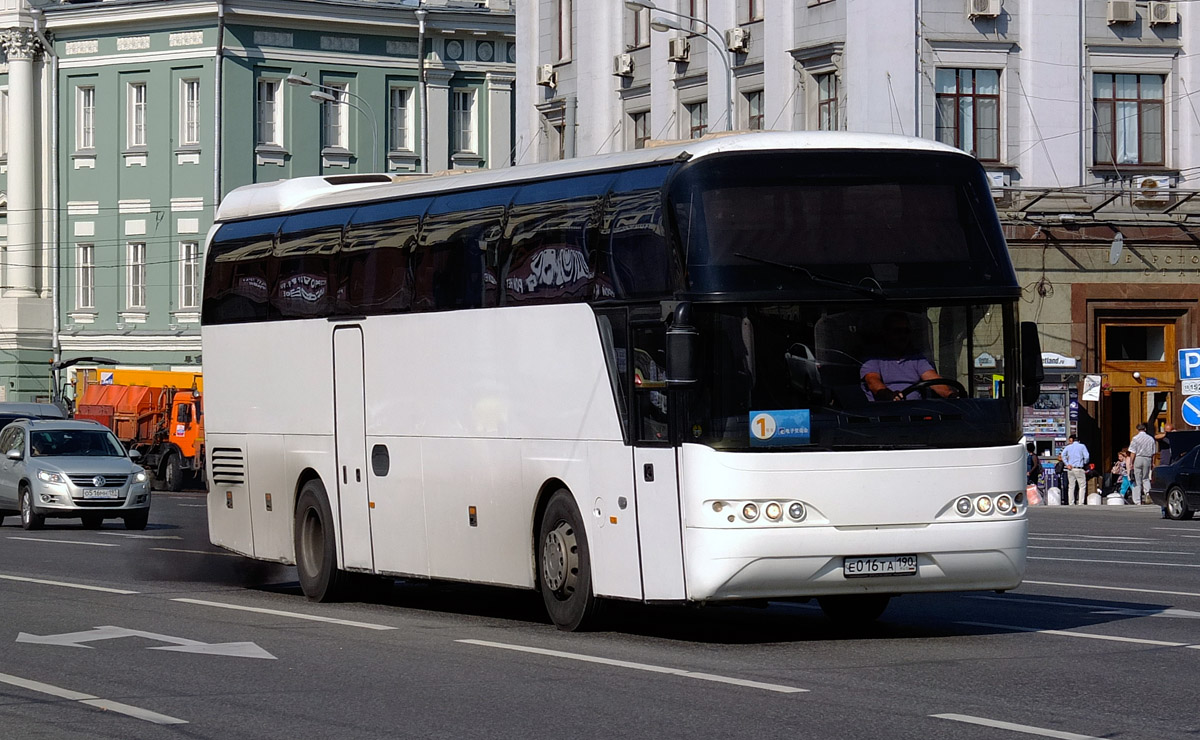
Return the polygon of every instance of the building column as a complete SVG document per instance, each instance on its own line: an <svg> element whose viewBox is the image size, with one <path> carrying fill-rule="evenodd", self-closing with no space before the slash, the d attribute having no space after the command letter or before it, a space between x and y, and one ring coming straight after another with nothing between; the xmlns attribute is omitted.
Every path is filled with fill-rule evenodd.
<svg viewBox="0 0 1200 740"><path fill-rule="evenodd" d="M42 47L36 36L29 29L8 29L0 33L0 45L8 57L9 107L9 126L7 187L8 195L8 284L3 295L17 297L37 295L37 267L40 251L39 231L40 207L37 180L38 150L36 136L36 122L38 102L34 86L34 62Z"/></svg>
<svg viewBox="0 0 1200 740"><path fill-rule="evenodd" d="M451 146L450 141L450 81L455 73L451 70L439 69L426 69L427 100L428 110L426 116L429 128L427 133L429 152L428 172L437 172L450 169Z"/></svg>
<svg viewBox="0 0 1200 740"><path fill-rule="evenodd" d="M501 168L509 166L513 158L512 104L515 75L509 75L489 72L486 76L486 91L488 99L488 167L493 168Z"/></svg>

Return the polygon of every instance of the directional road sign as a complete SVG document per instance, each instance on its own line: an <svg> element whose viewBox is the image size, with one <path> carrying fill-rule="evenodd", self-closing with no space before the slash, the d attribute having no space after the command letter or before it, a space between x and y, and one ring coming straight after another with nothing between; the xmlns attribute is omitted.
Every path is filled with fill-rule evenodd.
<svg viewBox="0 0 1200 740"><path fill-rule="evenodd" d="M82 643L127 637L138 637L170 644L147 649L190 653L264 659L276 659L273 655L251 642L214 643L210 644L195 640L170 636L113 626L101 626L87 631L41 636L20 632L15 641L21 643L42 644L91 648Z"/></svg>
<svg viewBox="0 0 1200 740"><path fill-rule="evenodd" d="M1189 396L1184 401L1181 408L1183 419L1185 422L1194 427L1200 427L1200 396Z"/></svg>
<svg viewBox="0 0 1200 740"><path fill-rule="evenodd" d="M1200 395L1200 348L1178 349L1178 369L1183 395L1187 396Z"/></svg>

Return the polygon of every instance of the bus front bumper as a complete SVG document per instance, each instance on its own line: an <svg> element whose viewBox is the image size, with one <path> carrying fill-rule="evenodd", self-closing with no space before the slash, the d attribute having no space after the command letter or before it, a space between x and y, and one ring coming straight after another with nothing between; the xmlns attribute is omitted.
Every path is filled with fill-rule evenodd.
<svg viewBox="0 0 1200 740"><path fill-rule="evenodd" d="M685 571L687 599L698 602L745 599L804 597L845 594L884 593L890 594L970 590L1010 590L1020 585L1025 569L1028 523L1025 518L984 522L940 522L922 525L859 527L807 526L779 528L732 529L684 528ZM846 557L917 555L917 573L909 575L846 577L843 566Z"/></svg>

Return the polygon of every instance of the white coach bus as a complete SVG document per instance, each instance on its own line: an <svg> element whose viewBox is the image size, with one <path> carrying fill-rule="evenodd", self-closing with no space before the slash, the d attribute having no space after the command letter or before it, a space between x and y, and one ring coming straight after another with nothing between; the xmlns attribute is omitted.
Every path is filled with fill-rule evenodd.
<svg viewBox="0 0 1200 740"><path fill-rule="evenodd" d="M333 599L353 572L462 581L540 590L552 621L565 630L586 624L600 599L692 603L815 597L832 617L873 620L896 593L1013 589L1025 570L1027 532L1020 392L1040 367L1035 327L1017 324L1018 287L982 167L962 152L925 140L846 133L758 133L516 168L400 182L383 175L305 178L240 188L222 203L207 249L203 310L211 541L248 557L297 565L303 592L314 600Z"/></svg>

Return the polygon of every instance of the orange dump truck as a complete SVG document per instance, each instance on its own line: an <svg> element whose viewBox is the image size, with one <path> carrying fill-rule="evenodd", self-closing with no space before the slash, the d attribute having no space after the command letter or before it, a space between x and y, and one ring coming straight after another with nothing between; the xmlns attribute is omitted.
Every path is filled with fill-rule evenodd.
<svg viewBox="0 0 1200 740"><path fill-rule="evenodd" d="M189 484L204 486L204 434L202 400L202 380L198 374L159 371L129 371L90 368L77 373L76 380L75 418L95 420L110 428L129 449L136 449L142 456L139 462L153 474L167 490L177 491Z"/></svg>

